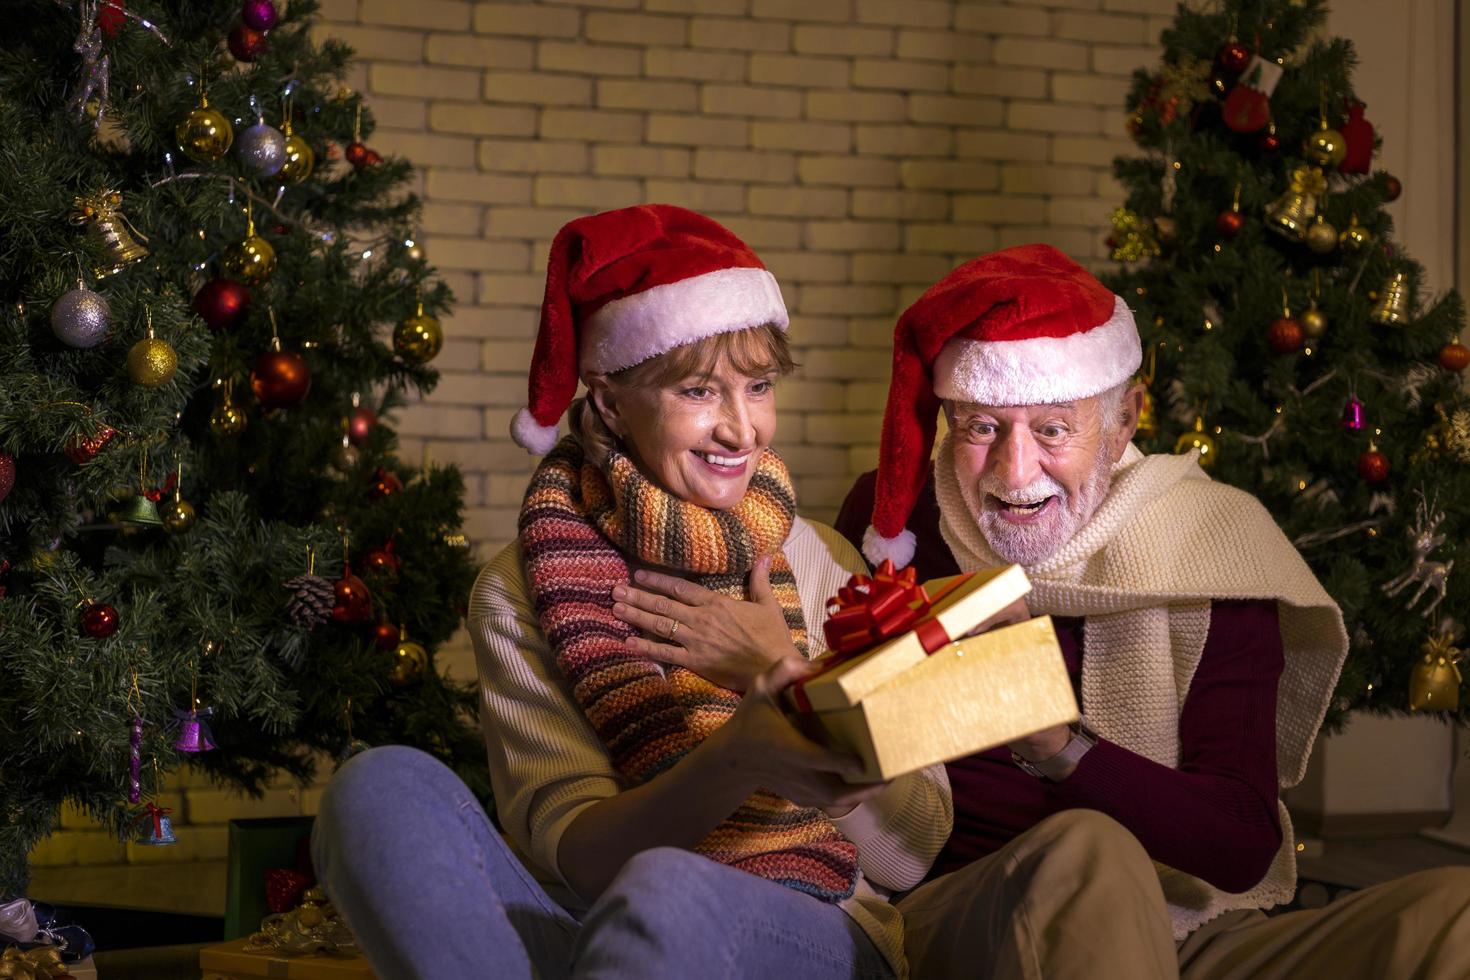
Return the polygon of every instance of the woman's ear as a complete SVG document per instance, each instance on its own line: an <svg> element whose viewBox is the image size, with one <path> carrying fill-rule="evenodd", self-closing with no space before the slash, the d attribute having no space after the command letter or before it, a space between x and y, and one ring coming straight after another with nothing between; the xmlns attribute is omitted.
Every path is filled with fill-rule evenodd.
<svg viewBox="0 0 1470 980"><path fill-rule="evenodd" d="M627 425L620 413L621 401L614 383L609 380L606 375L592 374L582 378L588 390L587 396L608 430L621 440L627 437Z"/></svg>

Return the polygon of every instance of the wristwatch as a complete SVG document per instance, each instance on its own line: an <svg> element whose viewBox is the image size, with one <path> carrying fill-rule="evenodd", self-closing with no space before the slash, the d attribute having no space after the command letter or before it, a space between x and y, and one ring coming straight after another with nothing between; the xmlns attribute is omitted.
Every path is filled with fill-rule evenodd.
<svg viewBox="0 0 1470 980"><path fill-rule="evenodd" d="M1061 782L1082 758L1098 741L1098 735L1084 723L1080 721L1070 725L1071 737L1061 751L1049 758L1033 763L1012 751L1011 760L1024 771L1035 777Z"/></svg>

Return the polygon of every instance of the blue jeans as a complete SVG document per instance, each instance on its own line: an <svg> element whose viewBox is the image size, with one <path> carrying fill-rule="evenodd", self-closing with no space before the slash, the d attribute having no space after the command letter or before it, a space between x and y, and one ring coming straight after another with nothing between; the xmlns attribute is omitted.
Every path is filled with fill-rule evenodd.
<svg viewBox="0 0 1470 980"><path fill-rule="evenodd" d="M580 921L552 901L508 849L470 792L449 769L425 753L399 745L365 751L345 764L326 789L312 839L317 874L381 980L508 978L640 978L800 977L887 980L894 975L866 934L838 907L677 848L657 848L634 855Z"/></svg>

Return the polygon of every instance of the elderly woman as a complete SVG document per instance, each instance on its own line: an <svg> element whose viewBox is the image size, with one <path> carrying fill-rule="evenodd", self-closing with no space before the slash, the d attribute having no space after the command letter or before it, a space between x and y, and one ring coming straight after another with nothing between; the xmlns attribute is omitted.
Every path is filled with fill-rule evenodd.
<svg viewBox="0 0 1470 980"><path fill-rule="evenodd" d="M805 660L820 653L824 605L862 560L833 530L797 517L790 473L775 450L775 382L793 368L785 337L787 316L776 281L741 241L713 220L679 208L651 204L577 219L562 229L552 246L527 408L512 423L517 443L546 456L531 479L520 515L520 537L481 571L469 613L482 684L482 721L504 843L470 794L447 769L423 754L394 746L370 751L347 763L327 791L316 836L317 867L380 975L394 977L542 976L748 977L772 971L806 977L904 976L901 921L885 895L919 883L951 829L950 798L942 766L877 786L848 784L857 762L806 739L778 708L778 692L811 671ZM570 405L571 436L557 441L556 423ZM572 403L580 379L588 395Z"/></svg>

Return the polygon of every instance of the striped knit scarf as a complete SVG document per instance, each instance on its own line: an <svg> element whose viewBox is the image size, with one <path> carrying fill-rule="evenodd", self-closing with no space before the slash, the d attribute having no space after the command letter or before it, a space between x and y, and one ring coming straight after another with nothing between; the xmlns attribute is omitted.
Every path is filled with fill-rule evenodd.
<svg viewBox="0 0 1470 980"><path fill-rule="evenodd" d="M667 770L733 715L741 696L679 666L663 667L624 645L638 631L612 615L612 588L630 581L629 561L681 571L697 584L726 595L745 599L748 572L760 554L773 555L770 581L798 649L806 655L807 635L794 577L781 549L794 521L795 497L786 465L773 450L764 452L743 500L731 511L714 511L677 499L644 477L628 457L614 450L602 468L586 460L578 441L568 437L545 457L530 482L518 523L530 586L541 625L578 703L608 751L616 768L636 786ZM856 849L818 808L802 807L760 789L693 849L699 854L832 903L852 895L857 877Z"/></svg>

